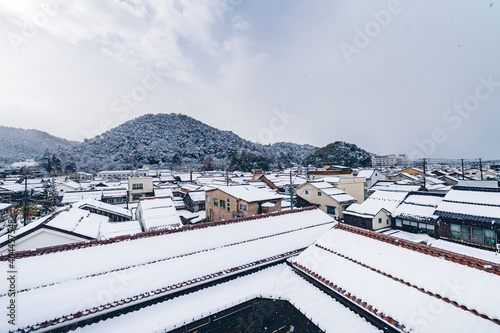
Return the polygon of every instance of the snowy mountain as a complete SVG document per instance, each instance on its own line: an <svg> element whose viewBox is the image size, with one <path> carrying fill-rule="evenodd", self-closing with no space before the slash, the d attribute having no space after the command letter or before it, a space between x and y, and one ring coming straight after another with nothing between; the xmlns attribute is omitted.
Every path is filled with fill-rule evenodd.
<svg viewBox="0 0 500 333"><path fill-rule="evenodd" d="M0 126L0 163L10 164L17 161L23 161L29 158L36 159L43 155L45 150L57 150L57 149L70 147L78 143L53 136L45 132L31 129L24 129L2 126Z"/></svg>
<svg viewBox="0 0 500 333"><path fill-rule="evenodd" d="M216 129L188 116L180 114L148 114L127 122L100 135L75 146L65 149L59 149L56 153L61 160L63 165L69 161L74 161L79 170L94 171L112 169L131 169L146 165L158 167L173 168L179 167L200 168L209 155L214 161L214 167L220 168L230 164L230 158L237 156L256 156L263 157L268 160L270 166L287 165L293 163L302 164L304 158L317 148L310 145L301 145L290 143L278 143L271 145L263 145L244 140L232 132Z"/></svg>
<svg viewBox="0 0 500 333"><path fill-rule="evenodd" d="M275 167L282 168L295 164L300 165L310 164L319 165L324 161L333 162L350 166L369 165L370 154L354 145L338 141L323 148L286 142L264 145L245 140L232 132L216 129L188 116L180 114L147 114L116 127L92 139L87 139L81 144L54 137L41 131L16 129L0 126L0 137L4 144L0 148L0 160L9 163L27 158L35 158L40 161L46 149L58 157L63 166L75 161L77 170L92 172L107 170L133 169L146 165L156 168L201 168L209 157L213 160L211 167L218 169L229 167L245 171L255 168L268 169Z"/></svg>

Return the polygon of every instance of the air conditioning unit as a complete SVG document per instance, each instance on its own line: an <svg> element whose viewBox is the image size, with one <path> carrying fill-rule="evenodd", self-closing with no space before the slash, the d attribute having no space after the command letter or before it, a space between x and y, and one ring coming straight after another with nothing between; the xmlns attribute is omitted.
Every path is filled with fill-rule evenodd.
<svg viewBox="0 0 500 333"><path fill-rule="evenodd" d="M497 244L497 251L500 252L500 244Z"/></svg>

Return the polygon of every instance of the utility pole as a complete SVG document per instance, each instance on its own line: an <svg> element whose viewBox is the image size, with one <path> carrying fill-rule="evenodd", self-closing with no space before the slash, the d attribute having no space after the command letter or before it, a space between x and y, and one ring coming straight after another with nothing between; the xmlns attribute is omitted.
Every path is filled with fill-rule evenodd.
<svg viewBox="0 0 500 333"><path fill-rule="evenodd" d="M461 159L462 171L462 177L463 181L465 179L464 170L464 159Z"/></svg>
<svg viewBox="0 0 500 333"><path fill-rule="evenodd" d="M23 223L26 227L27 221L27 211L28 213L27 205L28 197L27 180L27 169L25 169L25 188L24 195L25 193L24 202L24 223Z"/></svg>
<svg viewBox="0 0 500 333"><path fill-rule="evenodd" d="M426 188L426 161L424 157L423 162L423 172L424 190L424 191L428 190Z"/></svg>
<svg viewBox="0 0 500 333"><path fill-rule="evenodd" d="M290 194L290 205L291 205L290 209L293 209L293 189L292 176L292 172L290 169L290 186L289 190Z"/></svg>
<svg viewBox="0 0 500 333"><path fill-rule="evenodd" d="M482 162L482 158L479 158L479 164L481 176L481 180L484 180L483 175Z"/></svg>
<svg viewBox="0 0 500 333"><path fill-rule="evenodd" d="M57 190L55 186L55 180L53 176L52 178L52 183L51 181L52 186L51 195L52 198L51 199L52 204L55 208L57 205L58 198L57 195ZM81 188L81 185L80 186Z"/></svg>
<svg viewBox="0 0 500 333"><path fill-rule="evenodd" d="M226 185L229 186L229 181L228 170L226 167Z"/></svg>

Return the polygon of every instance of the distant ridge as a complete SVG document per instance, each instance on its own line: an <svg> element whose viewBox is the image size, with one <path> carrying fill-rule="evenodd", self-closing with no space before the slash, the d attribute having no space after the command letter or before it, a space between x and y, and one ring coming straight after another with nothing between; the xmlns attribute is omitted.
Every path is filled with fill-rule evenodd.
<svg viewBox="0 0 500 333"><path fill-rule="evenodd" d="M172 114L147 114L124 123L82 143L73 142L55 137L41 131L13 129L5 127L0 128L0 134L9 138L8 149L0 150L0 160L13 161L28 158L40 159L46 149L57 156L65 166L67 162L75 162L78 170L92 172L107 170L134 169L146 165L156 168L179 168L198 169L202 167L209 156L213 161L212 167L220 169L235 168L245 172L254 168L268 169L288 167L294 165L303 166L307 163L319 164L322 156L315 153L320 149L311 145L283 142L267 145L251 142L242 138L230 131L225 131L214 128L186 115L170 113ZM352 144L336 142L334 147L329 146L328 162L335 162L352 166L364 165L370 154ZM21 144L24 140L28 144Z"/></svg>
<svg viewBox="0 0 500 333"><path fill-rule="evenodd" d="M29 158L37 158L41 157L46 149L52 151L73 146L79 143L54 136L42 131L31 129L23 129L4 126L0 126L0 163L9 164L18 161L22 161Z"/></svg>

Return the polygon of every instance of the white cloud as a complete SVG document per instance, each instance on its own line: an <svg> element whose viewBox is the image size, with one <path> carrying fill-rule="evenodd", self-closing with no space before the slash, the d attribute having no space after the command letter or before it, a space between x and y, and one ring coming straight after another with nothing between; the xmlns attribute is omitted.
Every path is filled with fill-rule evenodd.
<svg viewBox="0 0 500 333"><path fill-rule="evenodd" d="M37 0L0 2L0 64L1 68L0 85L2 121L5 125L24 126L18 119L34 119L31 126L73 139L81 139L82 128L94 128L103 117L113 117L110 107L112 102L141 83L149 67L157 70L163 78L162 84L131 112L127 119L149 112L182 112L221 128L232 130L245 137L255 136L261 128L258 119L263 119L271 110L285 107L300 118L279 135L279 139L321 145L337 140L352 141L374 152L410 152L415 138L422 138L440 123L443 111L468 94L478 76L491 74L500 81L500 69L498 61L500 31L499 22L500 7L481 3L458 3L454 0L446 0L442 3L427 1L420 2L401 0L404 9L348 65L339 49L339 42L352 42L356 26L363 27L374 18L370 12L387 8L388 1L380 0L364 3L343 1L327 2L316 0L305 2L209 0L120 0L58 1L59 9L29 37L22 36L27 24L33 25L34 14L39 20L56 0L46 0L45 10ZM495 93L460 131L450 133L450 140L439 147L436 154L444 155L450 145L485 147L479 137L488 131L475 125L475 121L486 121L489 132L498 136L489 141L500 140L492 119L498 118L495 108L500 96ZM16 53L8 39L13 35L22 37ZM74 119L60 127L51 119ZM412 126L405 125L410 117Z"/></svg>

